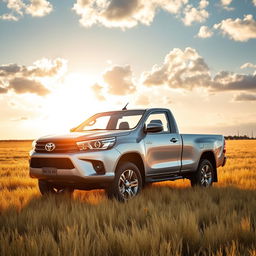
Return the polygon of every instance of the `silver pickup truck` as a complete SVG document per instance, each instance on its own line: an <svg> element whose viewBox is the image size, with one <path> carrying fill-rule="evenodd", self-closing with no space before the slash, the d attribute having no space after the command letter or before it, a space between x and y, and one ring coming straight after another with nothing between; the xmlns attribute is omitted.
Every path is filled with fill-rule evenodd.
<svg viewBox="0 0 256 256"><path fill-rule="evenodd" d="M186 178L190 180L192 186L208 187L218 180L217 168L225 165L226 160L225 153L225 141L223 135L180 134L175 120L170 110L162 108L152 108L148 109L114 111L95 114L77 127L73 128L69 134L49 136L42 137L33 142L33 148L30 153L30 177L39 179L39 189L42 194L55 193L71 193L76 189L88 190L93 189L105 189L108 195L122 201L126 200L138 194L144 186L148 183Z"/></svg>

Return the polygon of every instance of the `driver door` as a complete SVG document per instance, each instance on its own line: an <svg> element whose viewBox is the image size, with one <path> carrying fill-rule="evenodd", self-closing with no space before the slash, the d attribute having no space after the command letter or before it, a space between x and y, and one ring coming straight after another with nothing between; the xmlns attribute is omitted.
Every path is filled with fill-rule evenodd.
<svg viewBox="0 0 256 256"><path fill-rule="evenodd" d="M179 134L171 132L171 128L168 117L167 112L163 111L155 112L150 114L145 122L146 127L150 123L161 123L163 126L163 131L154 133L147 133L144 140L146 152L146 163L148 174L155 175L163 175L175 173L180 171L181 165L182 142Z"/></svg>

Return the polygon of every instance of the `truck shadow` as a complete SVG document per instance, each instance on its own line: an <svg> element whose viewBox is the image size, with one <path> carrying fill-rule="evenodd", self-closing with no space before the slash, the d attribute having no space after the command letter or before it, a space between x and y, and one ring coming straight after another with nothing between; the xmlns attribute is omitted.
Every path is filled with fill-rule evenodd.
<svg viewBox="0 0 256 256"><path fill-rule="evenodd" d="M237 187L231 186L216 187L214 186L209 188L191 187L189 182L185 181L178 184L174 182L166 182L156 183L146 186L139 195L124 204L132 204L137 201L143 203L144 201L153 203L156 202L164 202L162 203L178 201L184 203L200 201L204 196L207 201L218 203L222 200L226 200L245 196L245 198L254 198L256 195L256 190L252 189L242 189ZM96 190L86 191L76 190L72 196L66 195L51 195L41 196L39 192L28 197L23 206L11 205L11 204L4 209L1 207L0 215L7 214L9 211L14 212L12 211L20 212L28 209L39 208L44 211L45 204L53 209L63 205L70 206L77 203L89 207L94 207L103 203L107 208L108 204L123 204L114 199L109 199L105 191L103 190Z"/></svg>

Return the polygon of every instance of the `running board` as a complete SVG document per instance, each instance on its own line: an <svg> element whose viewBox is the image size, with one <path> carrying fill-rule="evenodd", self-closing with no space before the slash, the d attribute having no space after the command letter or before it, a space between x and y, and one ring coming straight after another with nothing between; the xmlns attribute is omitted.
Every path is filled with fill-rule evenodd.
<svg viewBox="0 0 256 256"><path fill-rule="evenodd" d="M150 176L152 177L146 177L146 182L151 182L149 183L154 182L169 181L174 181L179 179L183 179L185 177L181 176L164 176L166 177L160 176L152 176L154 177Z"/></svg>

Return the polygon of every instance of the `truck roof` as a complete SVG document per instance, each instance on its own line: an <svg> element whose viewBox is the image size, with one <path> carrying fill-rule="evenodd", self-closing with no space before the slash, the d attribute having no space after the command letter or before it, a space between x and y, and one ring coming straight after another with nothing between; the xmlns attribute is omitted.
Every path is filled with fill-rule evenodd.
<svg viewBox="0 0 256 256"><path fill-rule="evenodd" d="M134 109L120 110L121 111L147 111L151 110L155 111L164 110L170 110L167 108L148 108L142 109L143 108L139 109ZM113 113L115 111L114 109ZM113 111L108 111L111 112ZM119 111L118 109L117 111Z"/></svg>

